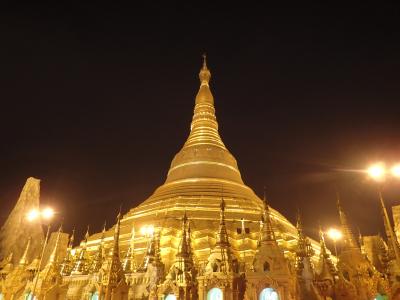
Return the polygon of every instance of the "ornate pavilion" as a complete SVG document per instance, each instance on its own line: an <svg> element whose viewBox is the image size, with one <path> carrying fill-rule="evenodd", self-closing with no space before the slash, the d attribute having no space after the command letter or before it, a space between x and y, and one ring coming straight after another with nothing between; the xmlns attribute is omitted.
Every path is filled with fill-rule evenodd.
<svg viewBox="0 0 400 300"><path fill-rule="evenodd" d="M188 139L172 161L166 180L148 199L122 216L118 215L116 223L112 228L92 235L88 233L78 247L73 247L74 235L68 236L60 230L53 234L46 250L49 254L41 260L36 231L35 248L31 236L18 240L25 245L7 248L0 263L0 300L17 299L90 299L146 299L255 300L326 299L400 299L400 254L398 242L382 201L387 240L377 236L355 239L342 206L338 203L339 216L344 237L344 246L338 257L332 257L327 249L322 231L318 243L305 236L300 216L295 227L281 214L269 206L265 197L261 199L243 182L236 160L226 147L219 135L213 96L210 89L211 74L204 59L199 75L200 87L195 99L194 112ZM29 197L31 190L38 189L39 181L30 178L21 195L20 201Z"/></svg>

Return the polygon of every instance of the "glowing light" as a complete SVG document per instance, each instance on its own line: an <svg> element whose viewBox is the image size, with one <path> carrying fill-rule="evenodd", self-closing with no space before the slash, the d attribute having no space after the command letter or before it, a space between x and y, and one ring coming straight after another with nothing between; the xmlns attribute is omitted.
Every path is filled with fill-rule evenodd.
<svg viewBox="0 0 400 300"><path fill-rule="evenodd" d="M207 300L223 300L223 293L221 289L217 288L213 287L215 288L210 289L207 294Z"/></svg>
<svg viewBox="0 0 400 300"><path fill-rule="evenodd" d="M48 208L44 209L41 213L43 217L43 218L47 220L52 218L54 215L54 210L51 208Z"/></svg>
<svg viewBox="0 0 400 300"><path fill-rule="evenodd" d="M400 164L398 164L394 165L391 169L391 172L392 176L397 177L395 178L400 178Z"/></svg>
<svg viewBox="0 0 400 300"><path fill-rule="evenodd" d="M154 233L154 226L152 225L146 225L142 227L141 226L140 232L142 235L147 236L152 236Z"/></svg>
<svg viewBox="0 0 400 300"><path fill-rule="evenodd" d="M334 241L336 241L342 238L342 232L334 228L332 228L327 231L327 233L328 237Z"/></svg>
<svg viewBox="0 0 400 300"><path fill-rule="evenodd" d="M152 236L154 233L154 227L155 226L151 225L149 226L148 227L148 235Z"/></svg>
<svg viewBox="0 0 400 300"><path fill-rule="evenodd" d="M27 215L27 220L31 222L39 218L40 214L39 210L35 209L34 209L30 211L29 212Z"/></svg>
<svg viewBox="0 0 400 300"><path fill-rule="evenodd" d="M381 181L384 180L385 174L386 173L384 164L382 163L376 163L368 168L367 171L368 175L373 179L377 181Z"/></svg>

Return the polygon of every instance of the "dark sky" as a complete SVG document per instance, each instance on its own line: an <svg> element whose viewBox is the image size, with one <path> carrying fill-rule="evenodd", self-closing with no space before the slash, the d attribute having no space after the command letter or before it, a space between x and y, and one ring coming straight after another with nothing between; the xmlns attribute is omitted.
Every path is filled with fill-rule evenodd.
<svg viewBox="0 0 400 300"><path fill-rule="evenodd" d="M105 219L112 223L121 203L125 212L147 198L164 180L171 160L188 136L195 96L199 85L197 76L201 63L201 54L207 51L220 130L224 142L237 159L245 182L260 195L266 184L271 205L294 222L297 207L301 208L307 232L314 235L319 221L325 226L336 224L335 191L337 186L354 228L359 227L364 235L382 231L375 186L362 173L342 171L346 169L361 169L377 159L390 164L400 160L400 6L387 6L329 7L258 7L245 1L240 6L216 6L210 2L179 5L169 1L162 7L151 1L142 1L153 3L146 6L101 6L97 3L65 6L60 5L4 6L0 13L0 36L1 111L0 120L0 224L4 221L15 202L27 177L32 176L42 179L42 202L55 206L64 218L67 231L76 226L81 234L88 222L94 230L99 230ZM400 182L391 181L385 185L385 199L388 205L400 204Z"/></svg>

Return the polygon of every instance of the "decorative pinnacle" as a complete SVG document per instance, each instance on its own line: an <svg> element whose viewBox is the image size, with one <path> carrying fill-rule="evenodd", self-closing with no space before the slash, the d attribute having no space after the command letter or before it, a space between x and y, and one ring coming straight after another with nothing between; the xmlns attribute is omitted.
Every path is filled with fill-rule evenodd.
<svg viewBox="0 0 400 300"><path fill-rule="evenodd" d="M340 200L339 193L337 193L337 205L339 216L340 221L344 238L345 247L348 248L359 248L356 243L351 229L348 223L346 214L344 212L341 206Z"/></svg>
<svg viewBox="0 0 400 300"><path fill-rule="evenodd" d="M202 56L203 58L203 69L207 69L207 57L205 52Z"/></svg>
<svg viewBox="0 0 400 300"><path fill-rule="evenodd" d="M106 222L105 220L103 227L101 238L101 242L102 244L105 236L106 230Z"/></svg>
<svg viewBox="0 0 400 300"><path fill-rule="evenodd" d="M186 230L186 224L188 219L187 216L186 210L185 209L184 214L182 218L182 226L183 230Z"/></svg>
<svg viewBox="0 0 400 300"><path fill-rule="evenodd" d="M59 247L60 236L62 232L62 226L61 224L58 230L57 236L54 248L50 256L49 261L50 264L55 263L57 259L57 254Z"/></svg>
<svg viewBox="0 0 400 300"><path fill-rule="evenodd" d="M199 74L199 78L200 78L201 85L208 85L209 83L210 77L211 79L211 74L207 66L207 63L206 54L203 54L203 64Z"/></svg>
<svg viewBox="0 0 400 300"><path fill-rule="evenodd" d="M25 250L19 262L19 265L22 266L26 266L28 263L28 254L30 250L31 240L32 240L31 236L30 236L27 243Z"/></svg>
<svg viewBox="0 0 400 300"><path fill-rule="evenodd" d="M121 213L121 207L117 216L117 223L115 229L115 234L117 234L119 236L120 227Z"/></svg>
<svg viewBox="0 0 400 300"><path fill-rule="evenodd" d="M87 243L87 241L89 237L89 224L87 227L87 230L85 234L85 240Z"/></svg>
<svg viewBox="0 0 400 300"><path fill-rule="evenodd" d="M103 232L107 231L106 230L107 221L105 219L105 221L103 225Z"/></svg>
<svg viewBox="0 0 400 300"><path fill-rule="evenodd" d="M326 255L327 253L326 245L325 242L325 238L324 233L322 229L321 224L319 224L319 231L320 243L321 253L322 255Z"/></svg>
<svg viewBox="0 0 400 300"><path fill-rule="evenodd" d="M269 206L266 195L266 187L264 186L263 200L264 206L264 210L269 213Z"/></svg>
<svg viewBox="0 0 400 300"><path fill-rule="evenodd" d="M263 189L263 198L265 204L267 200L266 199L266 186L264 186Z"/></svg>
<svg viewBox="0 0 400 300"><path fill-rule="evenodd" d="M225 202L223 197L221 198L220 209L220 224L225 224Z"/></svg>
<svg viewBox="0 0 400 300"><path fill-rule="evenodd" d="M186 210L182 218L182 238L181 243L179 249L179 254L182 255L186 255L188 254L187 247L187 241L186 228L187 220Z"/></svg>
<svg viewBox="0 0 400 300"><path fill-rule="evenodd" d="M72 233L69 240L68 248L72 248L73 246L75 235L75 228L73 228Z"/></svg>
<svg viewBox="0 0 400 300"><path fill-rule="evenodd" d="M302 233L303 230L302 225L302 220L300 210L299 208L297 211L297 218L296 227L298 231Z"/></svg>
<svg viewBox="0 0 400 300"><path fill-rule="evenodd" d="M272 225L269 208L266 197L266 189L264 186L264 210L262 218L263 223L263 227L261 235L261 242L271 241L275 241L275 235L273 230Z"/></svg>

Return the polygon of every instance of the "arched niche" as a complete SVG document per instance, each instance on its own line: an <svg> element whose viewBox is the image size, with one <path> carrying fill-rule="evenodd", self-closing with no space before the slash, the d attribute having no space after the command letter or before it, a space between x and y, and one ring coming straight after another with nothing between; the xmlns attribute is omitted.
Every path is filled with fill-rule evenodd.
<svg viewBox="0 0 400 300"><path fill-rule="evenodd" d="M92 293L90 299L91 300L99 300L99 293L96 291Z"/></svg>
<svg viewBox="0 0 400 300"><path fill-rule="evenodd" d="M265 288L260 292L259 299L260 300L279 300L279 296L277 292L272 288Z"/></svg>
<svg viewBox="0 0 400 300"><path fill-rule="evenodd" d="M216 287L211 289L210 289L207 294L207 300L223 300L223 293L221 289Z"/></svg>
<svg viewBox="0 0 400 300"><path fill-rule="evenodd" d="M173 294L170 294L166 295L166 296L164 300L176 300L176 296Z"/></svg>

